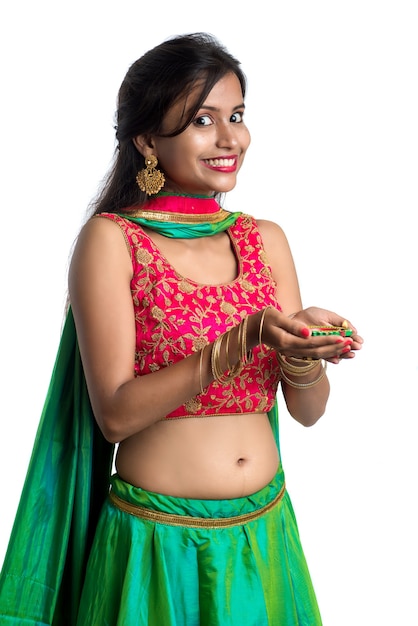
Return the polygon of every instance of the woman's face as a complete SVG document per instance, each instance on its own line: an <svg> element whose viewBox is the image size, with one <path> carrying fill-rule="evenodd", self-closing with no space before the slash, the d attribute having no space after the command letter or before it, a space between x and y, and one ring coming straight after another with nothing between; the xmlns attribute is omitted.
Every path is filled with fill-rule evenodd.
<svg viewBox="0 0 418 626"><path fill-rule="evenodd" d="M166 181L163 191L173 191L186 193L207 195L231 191L236 183L237 174L243 162L246 151L250 143L250 134L243 121L244 105L240 83L235 74L229 73L216 83L189 126L179 135L172 137L152 137L146 149L142 146L141 152L146 156L151 153L157 156L161 169L165 172ZM183 98L171 108L164 120L163 133L168 133L178 126L188 106L194 100L192 91L191 96Z"/></svg>

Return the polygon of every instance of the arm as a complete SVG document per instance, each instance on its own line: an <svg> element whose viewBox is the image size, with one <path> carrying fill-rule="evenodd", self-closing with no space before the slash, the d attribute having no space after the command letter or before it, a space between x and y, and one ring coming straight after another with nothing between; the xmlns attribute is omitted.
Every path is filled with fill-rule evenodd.
<svg viewBox="0 0 418 626"><path fill-rule="evenodd" d="M172 366L146 376L134 378L135 337L135 323L130 284L132 276L132 266L130 254L120 228L110 220L93 218L82 229L75 248L69 272L69 290L83 365L94 415L105 437L112 442L119 442L159 420L192 397L200 392L199 367L199 354L195 354ZM206 386L210 381L209 349L203 369L203 381Z"/></svg>
<svg viewBox="0 0 418 626"><path fill-rule="evenodd" d="M293 322L300 321L305 326L324 322L326 318L328 324L340 325L344 319L329 312L314 308L303 310L296 270L289 245L284 233L280 227L270 221L260 221L258 225L277 286L277 299L285 316L290 316ZM294 332L275 311L267 312L263 340L286 356L321 358L336 362L343 356L354 355L351 350L352 341L345 341L338 337L307 337L303 340L287 334ZM290 414L298 421L305 426L313 425L325 412L330 390L329 382L325 374L316 386L300 389L294 388L282 379L282 388L285 401ZM318 378L320 371L319 366L304 376L288 377L298 383L308 383ZM288 331L286 335L274 328L275 323Z"/></svg>

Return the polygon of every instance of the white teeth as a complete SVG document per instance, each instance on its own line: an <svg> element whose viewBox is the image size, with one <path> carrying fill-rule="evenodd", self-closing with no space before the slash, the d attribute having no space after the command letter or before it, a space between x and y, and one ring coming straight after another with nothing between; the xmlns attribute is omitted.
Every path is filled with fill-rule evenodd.
<svg viewBox="0 0 418 626"><path fill-rule="evenodd" d="M230 167L234 165L235 160L232 158L228 159L224 158L222 159L209 159L205 161L211 166L214 167Z"/></svg>

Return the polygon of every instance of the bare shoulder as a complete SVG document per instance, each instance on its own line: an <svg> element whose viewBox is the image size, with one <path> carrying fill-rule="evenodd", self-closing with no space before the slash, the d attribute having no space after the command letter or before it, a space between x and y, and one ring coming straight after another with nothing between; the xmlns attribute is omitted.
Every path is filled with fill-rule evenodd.
<svg viewBox="0 0 418 626"><path fill-rule="evenodd" d="M97 215L98 216L91 217L83 226L79 234L78 240L81 244L92 243L98 240L102 244L108 244L112 245L123 243L125 237L119 224L112 219L105 216Z"/></svg>
<svg viewBox="0 0 418 626"><path fill-rule="evenodd" d="M283 311L287 314L300 310L302 306L297 275L292 253L286 236L282 228L277 224L268 220L257 220L257 224L262 240L268 262L271 267L273 276L277 286L277 299Z"/></svg>
<svg viewBox="0 0 418 626"><path fill-rule="evenodd" d="M266 253L270 256L270 254L274 256L281 252L288 253L289 251L289 246L287 238L282 228L275 222L268 220L261 219L256 221L256 223L260 233Z"/></svg>
<svg viewBox="0 0 418 626"><path fill-rule="evenodd" d="M85 223L80 232L72 256L69 274L69 282L70 292L74 290L75 285L81 286L85 282L92 281L96 284L100 284L104 278L110 283L112 277L116 275L130 277L132 272L132 262L128 243L119 225L111 219L92 217Z"/></svg>
<svg viewBox="0 0 418 626"><path fill-rule="evenodd" d="M84 224L79 233L73 254L72 260L73 264L81 258L86 261L93 258L98 257L103 265L108 261L114 260L118 257L125 261L130 259L130 253L128 241L119 224L111 219L99 216L96 216L91 218Z"/></svg>

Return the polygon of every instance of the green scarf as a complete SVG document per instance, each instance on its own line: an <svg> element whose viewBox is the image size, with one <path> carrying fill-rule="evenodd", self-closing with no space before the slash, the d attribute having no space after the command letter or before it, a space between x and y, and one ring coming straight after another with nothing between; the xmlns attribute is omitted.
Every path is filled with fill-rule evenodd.
<svg viewBox="0 0 418 626"><path fill-rule="evenodd" d="M75 624L88 554L102 504L107 495L114 447L105 441L95 422L88 395L77 342L73 316L70 308L67 316L22 493L0 578L0 624L44 626L71 626Z"/></svg>
<svg viewBox="0 0 418 626"><path fill-rule="evenodd" d="M221 221L217 223L210 223L206 222L195 224L171 223L162 222L144 218L136 217L126 214L122 214L123 217L135 223L148 228L170 238L186 238L184 239L205 237L214 235L224 231L231 227L236 221L241 214L239 211L235 213L231 213Z"/></svg>
<svg viewBox="0 0 418 626"><path fill-rule="evenodd" d="M197 238L211 236L224 231L233 225L241 214L240 212L231 213L222 209L214 197L210 196L196 196L166 193L160 192L139 209L130 213L125 213L121 216L148 228L170 238Z"/></svg>

